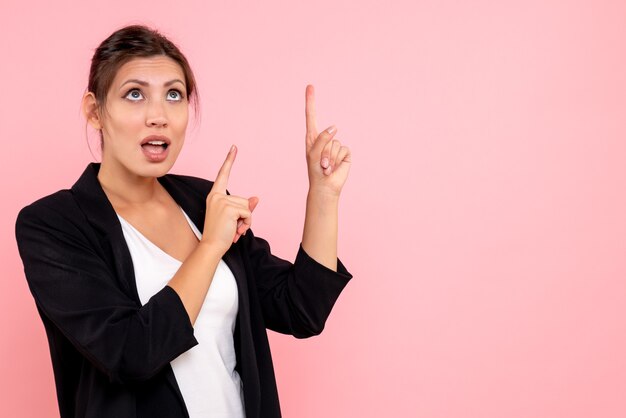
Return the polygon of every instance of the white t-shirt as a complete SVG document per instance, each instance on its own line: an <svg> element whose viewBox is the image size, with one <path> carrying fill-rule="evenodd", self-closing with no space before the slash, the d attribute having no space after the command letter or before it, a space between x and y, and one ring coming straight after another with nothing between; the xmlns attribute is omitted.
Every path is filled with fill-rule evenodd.
<svg viewBox="0 0 626 418"><path fill-rule="evenodd" d="M201 309L194 325L194 334L199 344L179 356L170 363L179 386L191 418L245 418L243 402L243 385L239 375L235 369L236 361L233 336L238 308L238 289L234 276L224 261L220 260ZM162 250L144 236L127 221L118 214L126 242L129 248L133 262L137 288L142 305L166 285L180 267L182 263ZM201 239L202 235L184 211L180 208L197 238Z"/></svg>

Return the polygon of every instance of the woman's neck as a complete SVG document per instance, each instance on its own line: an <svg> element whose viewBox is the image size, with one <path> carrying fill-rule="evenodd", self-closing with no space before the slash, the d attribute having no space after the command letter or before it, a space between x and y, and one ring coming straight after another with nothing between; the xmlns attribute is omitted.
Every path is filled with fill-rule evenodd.
<svg viewBox="0 0 626 418"><path fill-rule="evenodd" d="M116 208L137 207L148 205L159 200L161 187L156 177L143 177L129 171L121 167L115 170L106 165L101 163L100 169L97 176L99 182L108 198Z"/></svg>

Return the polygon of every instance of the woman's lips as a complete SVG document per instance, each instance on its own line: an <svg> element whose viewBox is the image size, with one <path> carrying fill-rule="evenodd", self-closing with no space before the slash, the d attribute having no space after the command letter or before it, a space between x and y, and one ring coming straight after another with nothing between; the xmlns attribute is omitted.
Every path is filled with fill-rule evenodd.
<svg viewBox="0 0 626 418"><path fill-rule="evenodd" d="M143 152L147 159L151 162L160 162L166 159L168 155L169 151L169 146L165 145L157 145L145 144L141 146Z"/></svg>
<svg viewBox="0 0 626 418"><path fill-rule="evenodd" d="M165 142L168 146L171 142L171 141L167 136L161 135L149 135L142 140L141 145L145 144L151 141Z"/></svg>

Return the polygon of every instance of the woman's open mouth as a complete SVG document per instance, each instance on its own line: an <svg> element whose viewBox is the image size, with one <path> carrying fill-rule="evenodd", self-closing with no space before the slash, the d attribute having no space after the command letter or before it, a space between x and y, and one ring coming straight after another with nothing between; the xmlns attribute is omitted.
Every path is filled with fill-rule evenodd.
<svg viewBox="0 0 626 418"><path fill-rule="evenodd" d="M149 152L154 153L160 153L164 150L167 149L168 145L166 142L162 141L150 141L142 145L142 149L143 148Z"/></svg>
<svg viewBox="0 0 626 418"><path fill-rule="evenodd" d="M167 157L168 153L168 145L166 142L158 140L153 140L141 145L144 154L150 161L154 162L158 162L163 161Z"/></svg>

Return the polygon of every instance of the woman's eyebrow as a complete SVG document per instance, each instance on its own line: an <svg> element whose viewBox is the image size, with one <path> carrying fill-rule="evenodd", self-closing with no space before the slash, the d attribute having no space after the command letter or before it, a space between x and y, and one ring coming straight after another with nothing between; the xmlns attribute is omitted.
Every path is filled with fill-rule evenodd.
<svg viewBox="0 0 626 418"><path fill-rule="evenodd" d="M143 86L147 86L150 84L147 82L142 80L134 79L130 79L126 81L120 86L120 88L124 86L125 84L133 82L139 84ZM178 82L184 85L184 83L179 79L174 79L164 83L163 86L166 87L175 83Z"/></svg>

